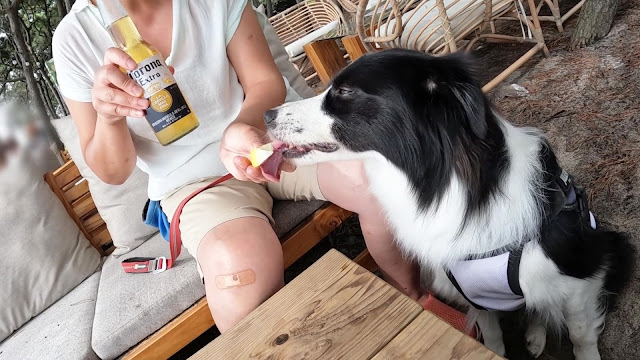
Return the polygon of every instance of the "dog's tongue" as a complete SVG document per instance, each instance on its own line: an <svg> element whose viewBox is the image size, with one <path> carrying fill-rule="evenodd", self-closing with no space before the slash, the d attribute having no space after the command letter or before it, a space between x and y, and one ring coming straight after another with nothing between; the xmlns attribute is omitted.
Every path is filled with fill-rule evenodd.
<svg viewBox="0 0 640 360"><path fill-rule="evenodd" d="M279 181L280 177L280 173L279 168L283 160L283 152L286 147L284 143L276 141L275 140L272 144L274 151L272 155L260 165L260 169L261 168L266 178L271 181Z"/></svg>

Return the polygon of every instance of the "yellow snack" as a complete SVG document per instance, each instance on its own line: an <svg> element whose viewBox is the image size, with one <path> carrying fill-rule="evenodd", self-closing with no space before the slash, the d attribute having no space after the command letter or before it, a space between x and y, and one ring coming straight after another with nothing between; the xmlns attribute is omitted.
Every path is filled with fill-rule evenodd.
<svg viewBox="0 0 640 360"><path fill-rule="evenodd" d="M274 152L273 146L269 143L257 148L251 150L249 158L253 167L258 167L264 163Z"/></svg>

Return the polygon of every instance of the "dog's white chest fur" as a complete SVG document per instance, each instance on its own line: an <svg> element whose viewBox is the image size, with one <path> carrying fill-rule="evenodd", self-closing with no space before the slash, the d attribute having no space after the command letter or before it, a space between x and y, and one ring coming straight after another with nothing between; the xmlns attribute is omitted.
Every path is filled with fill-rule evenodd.
<svg viewBox="0 0 640 360"><path fill-rule="evenodd" d="M540 167L538 154L541 148L540 135L532 130L516 128L503 121L511 167L500 185L500 189L484 209L473 214L463 227L467 201L465 185L454 175L441 201L426 209L420 209L417 196L407 177L401 170L385 159L377 154L369 158L365 164L370 183L370 189L381 204L403 250L414 255L423 263L433 266L443 265L471 254L479 254L494 250L510 244L517 245L537 234L540 218L540 196L534 192L540 180Z"/></svg>

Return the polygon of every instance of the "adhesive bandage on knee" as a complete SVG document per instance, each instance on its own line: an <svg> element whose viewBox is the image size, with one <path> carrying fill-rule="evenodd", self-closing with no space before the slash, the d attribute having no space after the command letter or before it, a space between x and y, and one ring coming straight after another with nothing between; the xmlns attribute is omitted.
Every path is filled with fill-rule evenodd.
<svg viewBox="0 0 640 360"><path fill-rule="evenodd" d="M255 273L252 269L248 269L239 272L226 275L222 275L216 276L216 287L219 289L223 289L235 287L243 286L251 284L255 282Z"/></svg>

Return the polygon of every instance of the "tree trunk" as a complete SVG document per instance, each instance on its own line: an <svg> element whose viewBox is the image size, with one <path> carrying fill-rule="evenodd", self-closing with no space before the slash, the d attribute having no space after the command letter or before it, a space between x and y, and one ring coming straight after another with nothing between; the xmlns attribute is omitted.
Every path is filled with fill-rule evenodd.
<svg viewBox="0 0 640 360"><path fill-rule="evenodd" d="M67 6L64 0L56 0L56 4L60 20L61 19L68 13Z"/></svg>
<svg viewBox="0 0 640 360"><path fill-rule="evenodd" d="M571 43L571 49L581 48L589 45L596 41L601 39L606 36L609 32L613 23L614 19L620 0L586 0L581 10L576 28L572 36Z"/></svg>
<svg viewBox="0 0 640 360"><path fill-rule="evenodd" d="M268 18L272 16L273 16L273 5L271 0L265 0L265 5L266 15Z"/></svg>
<svg viewBox="0 0 640 360"><path fill-rule="evenodd" d="M56 143L59 149L63 149L63 145L58 137L48 115L45 105L41 96L37 82L34 76L33 66L33 62L27 47L23 33L17 7L11 7L7 13L11 30L13 35L21 62L23 71L29 92L38 115L44 120L51 137Z"/></svg>
<svg viewBox="0 0 640 360"><path fill-rule="evenodd" d="M71 9L75 1L76 0L64 0L64 1L66 8L67 12L71 11Z"/></svg>

